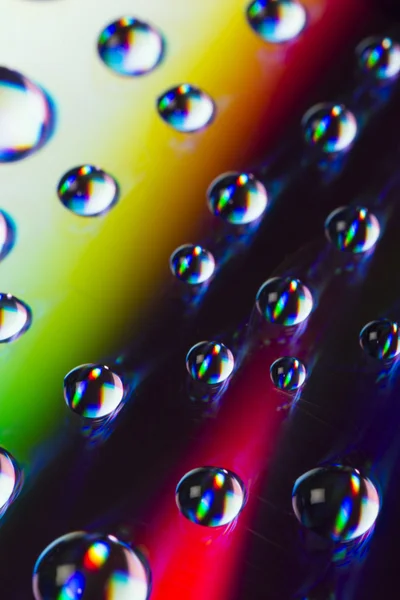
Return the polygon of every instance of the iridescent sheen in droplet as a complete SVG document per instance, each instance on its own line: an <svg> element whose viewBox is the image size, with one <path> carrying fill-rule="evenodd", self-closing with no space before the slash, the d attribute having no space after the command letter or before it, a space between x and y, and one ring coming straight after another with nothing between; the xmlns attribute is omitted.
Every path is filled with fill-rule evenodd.
<svg viewBox="0 0 400 600"><path fill-rule="evenodd" d="M306 112L302 120L305 139L307 143L325 153L337 153L348 149L355 139L357 132L357 122L352 112L342 105L330 103L322 103L314 106Z"/></svg>
<svg viewBox="0 0 400 600"><path fill-rule="evenodd" d="M11 502L17 485L18 475L15 462L11 455L3 449L0 449L0 516Z"/></svg>
<svg viewBox="0 0 400 600"><path fill-rule="evenodd" d="M192 285L199 285L209 280L213 275L215 268L215 261L213 256L210 252L198 245L186 244L176 249L170 257L170 267L173 274L180 280Z"/></svg>
<svg viewBox="0 0 400 600"><path fill-rule="evenodd" d="M0 162L8 162L22 159L42 147L51 135L54 122L53 111L49 99L42 89L22 74L4 67L0 67Z"/></svg>
<svg viewBox="0 0 400 600"><path fill-rule="evenodd" d="M112 413L117 409L123 398L124 392L123 384L119 376L111 371L107 366L95 364L85 364L77 367L68 373L64 379L64 397L67 404L71 410L83 417L94 419L102 418Z"/></svg>
<svg viewBox="0 0 400 600"><path fill-rule="evenodd" d="M336 465L334 466L317 468L307 472L296 481L292 493L292 502L295 515L302 525L320 535L336 542L347 542L355 539L366 533L374 524L379 512L380 504L379 498L376 488L369 479L362 477L356 469Z"/></svg>
<svg viewBox="0 0 400 600"><path fill-rule="evenodd" d="M114 178L101 169L90 165L82 165L69 170L60 180L57 191L59 198L64 206L77 215L85 217L99 216L107 212L117 202L119 193L118 185Z"/></svg>
<svg viewBox="0 0 400 600"><path fill-rule="evenodd" d="M215 113L215 106L213 101L207 93L192 85L188 84L182 84L168 90L157 99L157 109L159 114L163 120L177 131L188 133L198 131L210 124L214 117Z"/></svg>
<svg viewBox="0 0 400 600"><path fill-rule="evenodd" d="M360 333L360 344L363 350L370 356L376 359L389 360L394 358L400 353L400 340L399 327L398 323L386 318L382 318L370 322L364 326Z"/></svg>
<svg viewBox="0 0 400 600"><path fill-rule="evenodd" d="M287 277L283 278L279 277L275 277L266 281L259 290L256 299L256 305L261 315L270 323L288 326L296 325L306 320L313 308L313 299L310 291L300 280Z"/></svg>
<svg viewBox="0 0 400 600"><path fill-rule="evenodd" d="M258 219L264 212L266 208L268 200L267 193L264 185L251 174L247 173L230 172L222 175L215 179L211 184L207 192L208 205L212 213L219 216L227 222L236 225L242 225L250 223Z"/></svg>
<svg viewBox="0 0 400 600"><path fill-rule="evenodd" d="M118 74L126 76L139 76L150 72L161 62L164 51L164 44L161 34L152 26L135 18L124 17L108 25L99 36L98 45L98 51L101 58L108 67Z"/></svg>
<svg viewBox="0 0 400 600"><path fill-rule="evenodd" d="M366 39L361 42L357 48L356 52L360 69L365 73L371 74L375 78L379 80L385 80L394 78L400 73L400 45L388 37L373 36Z"/></svg>
<svg viewBox="0 0 400 600"><path fill-rule="evenodd" d="M276 360L270 367L270 374L272 382L278 389L289 392L296 391L304 384L307 374L305 365L298 359L294 357L283 357Z"/></svg>
<svg viewBox="0 0 400 600"><path fill-rule="evenodd" d="M79 531L65 535L57 539L46 548L39 557L34 567L32 586L35 600L147 600L150 593L150 573L148 568L136 552L113 536Z"/></svg>
<svg viewBox="0 0 400 600"><path fill-rule="evenodd" d="M234 367L234 358L232 352L224 344L213 341L204 341L197 344L190 349L186 358L186 366L189 373L193 379L211 385L223 383L232 374Z"/></svg>
<svg viewBox="0 0 400 600"><path fill-rule="evenodd" d="M297 0L255 0L248 5L246 13L248 22L254 31L264 40L268 42L275 43L286 42L296 38L304 28L306 23L306 12L302 4Z"/></svg>
<svg viewBox="0 0 400 600"><path fill-rule="evenodd" d="M32 317L30 309L24 302L9 294L1 293L0 296L0 343L11 342L15 340L25 333L30 326Z"/></svg>
<svg viewBox="0 0 400 600"><path fill-rule="evenodd" d="M10 218L4 211L0 210L0 261L8 254L12 247L14 243L15 232L14 231L13 224Z"/></svg>
<svg viewBox="0 0 400 600"><path fill-rule="evenodd" d="M195 469L187 473L178 484L176 491L176 503L181 513L188 519L196 524L209 527L217 527L226 525L237 517L245 503L245 493L243 484L235 474L225 469L213 467L205 467Z"/></svg>
<svg viewBox="0 0 400 600"><path fill-rule="evenodd" d="M362 253L372 248L378 240L380 233L380 226L376 217L365 207L353 207L341 207L332 212L328 217L325 223L325 232L328 239L338 250L354 253Z"/></svg>

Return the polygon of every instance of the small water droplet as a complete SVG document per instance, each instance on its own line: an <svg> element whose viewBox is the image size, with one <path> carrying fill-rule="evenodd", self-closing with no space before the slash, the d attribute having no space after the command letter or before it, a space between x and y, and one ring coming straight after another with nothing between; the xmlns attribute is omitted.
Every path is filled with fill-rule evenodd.
<svg viewBox="0 0 400 600"><path fill-rule="evenodd" d="M105 417L115 411L123 399L124 391L123 384L119 376L114 373L105 365L89 364L77 366L64 377L64 397L67 404L72 411L84 417L92 419L97 419Z"/></svg>
<svg viewBox="0 0 400 600"><path fill-rule="evenodd" d="M14 245L15 237L15 232L14 225L10 218L4 211L0 210L0 260L6 257Z"/></svg>
<svg viewBox="0 0 400 600"><path fill-rule="evenodd" d="M400 71L400 46L388 37L373 36L362 41L357 47L356 52L360 69L365 73L371 74L375 78L379 80L386 80L396 77Z"/></svg>
<svg viewBox="0 0 400 600"><path fill-rule="evenodd" d="M17 487L18 479L18 474L15 461L8 452L3 449L0 449L0 515L3 513L10 503Z"/></svg>
<svg viewBox="0 0 400 600"><path fill-rule="evenodd" d="M302 120L302 124L306 141L309 145L319 149L325 153L334 153L343 151L349 148L355 139L357 132L357 122L352 112L342 105L331 103L321 103L314 106L306 112Z"/></svg>
<svg viewBox="0 0 400 600"><path fill-rule="evenodd" d="M208 204L212 213L223 218L225 221L235 225L242 225L250 223L257 219L262 215L266 208L268 200L267 193L264 185L251 174L247 173L230 172L222 175L215 179L211 184L207 192Z"/></svg>
<svg viewBox="0 0 400 600"><path fill-rule="evenodd" d="M232 373L234 368L234 358L232 352L224 344L213 341L203 341L193 346L189 351L186 357L186 366L189 373L194 380L213 385L222 383L227 380Z"/></svg>
<svg viewBox="0 0 400 600"><path fill-rule="evenodd" d="M276 360L270 367L270 374L273 384L279 389L290 392L298 390L304 383L307 375L305 366L301 361L294 357L283 357Z"/></svg>
<svg viewBox="0 0 400 600"><path fill-rule="evenodd" d="M70 170L62 177L58 185L57 191L59 198L64 206L77 215L85 217L99 216L105 213L117 202L119 193L118 185L114 178L101 169L90 165L81 165Z"/></svg>
<svg viewBox="0 0 400 600"><path fill-rule="evenodd" d="M213 101L209 95L205 92L196 87L189 84L182 84L168 90L157 99L157 109L162 119L172 127L178 131L187 133L199 131L208 125L213 120L215 113L215 106Z"/></svg>
<svg viewBox="0 0 400 600"><path fill-rule="evenodd" d="M369 479L362 477L358 471L352 468L338 465L317 468L307 472L296 481L292 493L292 503L295 514L300 523L321 536L337 542L346 542L356 539L372 528L378 515L380 506L379 496L375 487Z"/></svg>
<svg viewBox="0 0 400 600"><path fill-rule="evenodd" d="M164 52L164 45L162 35L152 26L135 18L125 17L111 23L103 30L98 39L98 51L101 59L109 68L120 75L129 76L138 76L149 73L161 62Z"/></svg>
<svg viewBox="0 0 400 600"><path fill-rule="evenodd" d="M245 499L245 493L243 484L235 474L225 469L213 467L201 467L188 472L179 483L176 490L176 502L179 509L184 516L195 524L211 527L218 527L228 524L236 518L244 505Z"/></svg>
<svg viewBox="0 0 400 600"><path fill-rule="evenodd" d="M262 285L257 294L256 301L256 305L260 313L268 322L281 325L288 326L296 325L307 319L311 312L313 307L313 301L311 293L305 285L297 279L275 277L268 280Z"/></svg>
<svg viewBox="0 0 400 600"><path fill-rule="evenodd" d="M203 283L210 279L214 272L215 268L215 261L213 256L210 252L198 245L187 244L181 246L174 251L170 258L170 267L174 276L188 284L194 285L198 285Z"/></svg>
<svg viewBox="0 0 400 600"><path fill-rule="evenodd" d="M397 323L385 318L370 322L364 326L360 333L360 344L363 350L371 357L377 359L392 359L398 355L400 351L400 343L399 326Z"/></svg>
<svg viewBox="0 0 400 600"><path fill-rule="evenodd" d="M247 11L247 18L250 25L255 32L263 39L268 42L277 43L289 41L297 37L304 28L306 23L306 12L301 3L296 0L255 0L249 4Z"/></svg>
<svg viewBox="0 0 400 600"><path fill-rule="evenodd" d="M11 342L15 340L25 333L30 326L31 322L31 312L28 306L23 302L10 294L0 293L0 343Z"/></svg>
<svg viewBox="0 0 400 600"><path fill-rule="evenodd" d="M328 239L338 250L354 253L362 253L372 248L378 240L380 233L380 227L377 219L366 207L340 207L331 213L328 217L325 223L325 232Z"/></svg>
<svg viewBox="0 0 400 600"><path fill-rule="evenodd" d="M150 573L142 558L127 545L110 535L92 534L81 532L75 532L60 537L48 546L39 557L34 567L33 576L33 591L35 600L65 599L78 600L104 600L108 599L119 600L147 600L150 592Z"/></svg>

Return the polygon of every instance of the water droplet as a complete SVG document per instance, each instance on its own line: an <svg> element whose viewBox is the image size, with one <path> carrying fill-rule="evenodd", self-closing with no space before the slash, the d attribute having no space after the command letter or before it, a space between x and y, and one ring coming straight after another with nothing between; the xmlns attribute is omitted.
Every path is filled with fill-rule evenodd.
<svg viewBox="0 0 400 600"><path fill-rule="evenodd" d="M164 52L164 44L161 34L152 26L135 18L124 17L108 25L99 36L98 45L98 51L101 58L108 67L118 74L126 76L139 76L150 72L161 62Z"/></svg>
<svg viewBox="0 0 400 600"><path fill-rule="evenodd" d="M31 323L31 312L27 305L23 302L10 294L0 293L0 343L10 342L15 340L27 331Z"/></svg>
<svg viewBox="0 0 400 600"><path fill-rule="evenodd" d="M68 171L61 179L58 185L57 193L63 205L77 215L85 217L99 216L105 213L117 202L119 193L118 185L115 179L101 169L90 165L82 165L74 168Z"/></svg>
<svg viewBox="0 0 400 600"><path fill-rule="evenodd" d="M182 84L167 91L157 99L157 109L162 119L177 131L189 133L198 131L205 127L211 122L214 117L215 111L215 106L213 101L208 94L196 87L189 84Z"/></svg>
<svg viewBox="0 0 400 600"><path fill-rule="evenodd" d="M373 247L378 239L380 234L380 227L377 219L366 207L340 207L331 213L328 217L325 223L325 232L328 239L334 246L340 250L355 253L360 253L365 252Z"/></svg>
<svg viewBox="0 0 400 600"><path fill-rule="evenodd" d="M226 221L235 225L241 225L251 223L260 217L266 209L268 199L266 190L263 184L255 178L252 174L244 173L229 172L222 175L215 179L211 184L207 192L208 204L212 213L223 218Z"/></svg>
<svg viewBox="0 0 400 600"><path fill-rule="evenodd" d="M47 547L38 558L33 571L33 591L35 600L51 600L55 599L76 600L104 600L108 599L119 600L148 600L150 588L150 573L142 559L127 545L121 542L111 535L91 534L83 532L75 532L60 537Z"/></svg>
<svg viewBox="0 0 400 600"><path fill-rule="evenodd" d="M303 6L296 0L255 0L249 4L247 11L247 18L250 25L255 32L263 39L268 42L274 43L285 42L296 38L304 28L306 23L306 12Z"/></svg>
<svg viewBox="0 0 400 600"><path fill-rule="evenodd" d="M392 359L398 355L400 351L400 343L399 326L397 323L385 318L370 322L364 326L360 333L360 344L363 350L370 356L377 359Z"/></svg>
<svg viewBox="0 0 400 600"><path fill-rule="evenodd" d="M52 133L53 125L53 114L50 102L43 90L23 75L15 71L10 70L4 67L0 67L0 162L8 162L22 159L42 147Z"/></svg>
<svg viewBox="0 0 400 600"><path fill-rule="evenodd" d="M4 211L0 210L0 261L9 253L12 248L14 244L15 238L15 233L14 226L10 218Z"/></svg>
<svg viewBox="0 0 400 600"><path fill-rule="evenodd" d="M353 114L342 105L330 103L322 103L314 106L306 112L302 120L302 125L304 130L305 138L308 144L317 148L326 153L334 153L343 151L349 148L356 136L357 132L357 122Z"/></svg>
<svg viewBox="0 0 400 600"><path fill-rule="evenodd" d="M213 256L210 252L198 245L186 244L176 249L171 256L170 261L170 267L173 274L179 279L191 285L199 285L210 279L214 272L215 268L215 261Z"/></svg>
<svg viewBox="0 0 400 600"><path fill-rule="evenodd" d="M213 467L204 467L195 469L187 473L178 484L176 491L176 500L178 508L185 517L196 524L211 527L223 526L234 520L244 506L245 496L244 486L236 475L225 469Z"/></svg>
<svg viewBox="0 0 400 600"><path fill-rule="evenodd" d="M375 78L381 80L386 80L397 76L400 71L400 46L391 39L387 37L382 37L374 36L366 39L361 42L357 48L356 52L360 69L364 72L370 74Z"/></svg>
<svg viewBox="0 0 400 600"><path fill-rule="evenodd" d="M15 461L13 459L4 449L0 449L0 515L3 513L10 503L12 499L17 486L18 475Z"/></svg>
<svg viewBox="0 0 400 600"><path fill-rule="evenodd" d="M186 366L189 373L192 377L195 380L212 385L223 383L232 374L234 367L234 358L232 352L224 344L212 341L204 341L197 344L190 349L186 358Z"/></svg>
<svg viewBox="0 0 400 600"><path fill-rule="evenodd" d="M260 313L268 322L281 325L288 326L296 325L304 321L311 313L313 306L313 301L311 293L307 287L297 279L276 277L266 281L259 290L256 299L256 305Z"/></svg>
<svg viewBox="0 0 400 600"><path fill-rule="evenodd" d="M321 536L337 542L346 542L356 539L368 531L374 524L378 514L380 505L378 494L376 489L370 480L361 476L359 472L353 468L336 465L328 467L317 468L307 472L295 482L292 494L293 509L300 523Z"/></svg>
<svg viewBox="0 0 400 600"><path fill-rule="evenodd" d="M64 379L64 397L67 404L74 412L84 417L94 419L102 418L110 414L115 411L123 399L124 391L123 384L119 376L112 372L106 365L85 364L77 367L68 373Z"/></svg>
<svg viewBox="0 0 400 600"><path fill-rule="evenodd" d="M271 379L275 386L280 389L286 391L296 391L304 384L307 374L305 365L295 357L283 357L276 360L270 367L270 373Z"/></svg>

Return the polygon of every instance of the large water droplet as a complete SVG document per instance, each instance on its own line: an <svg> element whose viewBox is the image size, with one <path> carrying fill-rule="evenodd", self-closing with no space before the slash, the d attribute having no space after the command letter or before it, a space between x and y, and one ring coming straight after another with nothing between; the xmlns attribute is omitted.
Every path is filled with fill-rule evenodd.
<svg viewBox="0 0 400 600"><path fill-rule="evenodd" d="M17 486L18 479L18 475L15 461L13 459L8 452L3 449L0 449L0 515L2 514L11 502Z"/></svg>
<svg viewBox="0 0 400 600"><path fill-rule="evenodd" d="M99 36L98 45L98 51L101 58L108 67L118 74L126 76L139 76L150 72L161 62L164 51L164 44L161 34L152 26L135 18L124 17L108 25Z"/></svg>
<svg viewBox="0 0 400 600"><path fill-rule="evenodd" d="M306 473L296 481L292 494L292 502L294 511L300 523L321 536L337 542L351 541L366 533L374 524L378 514L380 505L378 494L376 489L370 480L361 476L359 472L353 468L336 465L329 467L316 468Z"/></svg>
<svg viewBox="0 0 400 600"><path fill-rule="evenodd" d="M195 524L211 527L216 527L226 525L236 518L243 507L245 500L244 486L236 475L225 469L213 467L205 467L195 469L187 473L178 484L176 491L176 501L179 509L184 516Z"/></svg>
<svg viewBox="0 0 400 600"><path fill-rule="evenodd" d="M214 272L215 268L215 261L213 256L210 252L198 245L186 244L176 249L170 257L170 267L173 274L179 279L191 285L198 285L210 279Z"/></svg>
<svg viewBox="0 0 400 600"><path fill-rule="evenodd" d="M213 385L222 383L227 380L232 373L234 368L234 358L232 352L224 344L212 341L204 341L197 344L190 349L186 358L186 366L189 373L194 380Z"/></svg>
<svg viewBox="0 0 400 600"><path fill-rule="evenodd" d="M60 537L47 547L39 557L35 565L33 575L33 591L35 600L148 600L150 588L150 573L142 560L131 548L110 535L90 534L83 532L75 532Z"/></svg>
<svg viewBox="0 0 400 600"><path fill-rule="evenodd" d="M112 372L106 365L85 364L77 367L68 373L64 379L64 397L67 404L74 412L84 417L95 419L104 417L115 411L123 399L124 391L123 384L119 376Z"/></svg>
<svg viewBox="0 0 400 600"><path fill-rule="evenodd" d="M0 67L0 162L8 162L21 159L42 147L51 134L54 125L52 108L49 99L43 90L23 75L15 71L10 70L4 67Z"/></svg>
<svg viewBox="0 0 400 600"><path fill-rule="evenodd" d="M357 132L357 122L352 112L351 112L342 105L330 103L322 103L314 106L306 112L302 120L302 124L306 141L309 145L317 148L325 153L334 153L343 151L349 148L356 136Z"/></svg>
<svg viewBox="0 0 400 600"><path fill-rule="evenodd" d="M301 387L304 383L307 375L305 366L301 361L294 357L283 357L276 360L270 367L270 373L271 379L275 386L279 389L290 392L291 391L295 391Z"/></svg>
<svg viewBox="0 0 400 600"><path fill-rule="evenodd" d="M266 190L263 184L259 181L250 173L242 173L230 172L222 175L215 179L211 184L207 192L208 204L212 213L223 218L226 221L235 225L241 225L251 223L257 219L262 215L266 208L268 199Z"/></svg>
<svg viewBox="0 0 400 600"><path fill-rule="evenodd" d="M15 340L27 331L31 323L31 312L27 305L23 302L10 294L0 293L0 343L10 342Z"/></svg>
<svg viewBox="0 0 400 600"><path fill-rule="evenodd" d="M281 325L288 326L296 325L304 321L311 313L313 306L313 301L311 293L307 287L298 279L275 277L266 281L259 290L256 299L256 305L260 313L268 322Z"/></svg>
<svg viewBox="0 0 400 600"><path fill-rule="evenodd" d="M215 106L213 101L208 94L196 87L189 84L183 84L167 91L157 99L157 108L160 115L165 122L175 129L181 132L196 132L207 126L213 119L215 112Z"/></svg>
<svg viewBox="0 0 400 600"><path fill-rule="evenodd" d="M360 253L365 252L373 247L378 239L380 234L380 227L377 219L366 207L340 207L331 213L328 217L325 223L325 232L328 239L334 246L340 250L355 253Z"/></svg>
<svg viewBox="0 0 400 600"><path fill-rule="evenodd" d="M371 358L387 360L392 359L398 355L400 351L400 343L399 324L386 318L382 318L371 322L364 326L360 333L360 344L362 348Z"/></svg>
<svg viewBox="0 0 400 600"><path fill-rule="evenodd" d="M285 42L296 38L304 28L306 23L306 12L303 6L296 0L255 0L247 7L247 18L250 25L257 34L266 41L274 43Z"/></svg>
<svg viewBox="0 0 400 600"><path fill-rule="evenodd" d="M356 52L360 69L364 72L370 74L375 78L381 80L386 80L397 76L400 71L400 46L390 38L375 36L363 40L358 46Z"/></svg>
<svg viewBox="0 0 400 600"><path fill-rule="evenodd" d="M119 191L117 183L114 178L101 169L90 165L82 165L74 168L67 172L61 179L58 185L57 193L64 206L79 216L87 217L98 216L103 214L109 210L118 200Z"/></svg>

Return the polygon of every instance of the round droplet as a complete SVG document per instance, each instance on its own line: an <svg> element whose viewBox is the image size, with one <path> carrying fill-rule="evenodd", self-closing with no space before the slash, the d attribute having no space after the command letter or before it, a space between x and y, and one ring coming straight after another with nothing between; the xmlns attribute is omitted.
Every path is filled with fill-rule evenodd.
<svg viewBox="0 0 400 600"><path fill-rule="evenodd" d="M356 136L357 132L357 122L353 114L341 104L322 103L314 106L304 115L302 122L305 138L307 143L325 153L334 153L343 151L349 148Z"/></svg>
<svg viewBox="0 0 400 600"><path fill-rule="evenodd" d="M210 279L214 272L215 268L215 261L213 255L208 251L198 245L186 244L176 249L171 256L170 261L170 267L173 274L180 280L192 285L198 285L203 283Z"/></svg>
<svg viewBox="0 0 400 600"><path fill-rule="evenodd" d="M13 224L10 218L4 211L0 210L0 261L9 253L12 248L14 243L15 233L14 229Z"/></svg>
<svg viewBox="0 0 400 600"><path fill-rule="evenodd" d="M229 172L220 176L213 181L207 192L208 204L212 213L223 218L226 221L235 225L242 225L250 223L257 219L262 215L266 208L268 199L266 190L263 184L255 178L252 174L246 173Z"/></svg>
<svg viewBox="0 0 400 600"><path fill-rule="evenodd" d="M234 358L232 352L223 343L203 341L197 344L190 349L186 358L186 366L189 373L193 379L210 385L219 384L227 380L232 373L234 368Z"/></svg>
<svg viewBox="0 0 400 600"><path fill-rule="evenodd" d="M360 344L362 348L371 358L387 360L392 359L398 355L400 351L400 344L399 325L397 323L385 318L370 322L364 326L360 333Z"/></svg>
<svg viewBox="0 0 400 600"><path fill-rule="evenodd" d="M15 463L11 456L4 450L0 448L0 513L2 513L9 504L16 489L18 476Z"/></svg>
<svg viewBox="0 0 400 600"><path fill-rule="evenodd" d="M189 133L198 131L207 126L213 119L215 112L215 106L213 101L208 94L196 87L189 84L182 84L182 85L172 88L160 96L157 100L157 109L162 119L177 131Z"/></svg>
<svg viewBox="0 0 400 600"><path fill-rule="evenodd" d="M296 38L304 28L306 23L306 12L303 6L296 0L255 0L249 4L247 11L247 18L250 25L255 32L263 39L268 42L274 43L285 42Z"/></svg>
<svg viewBox="0 0 400 600"><path fill-rule="evenodd" d="M10 294L0 293L0 343L10 342L15 340L27 331L31 323L31 312L27 305L23 302Z"/></svg>
<svg viewBox="0 0 400 600"><path fill-rule="evenodd" d="M60 199L64 206L77 215L85 217L99 216L105 213L117 202L119 191L117 183L114 178L101 169L90 165L84 165L73 168L64 175L59 182L57 192Z"/></svg>
<svg viewBox="0 0 400 600"><path fill-rule="evenodd" d="M362 41L357 48L358 63L361 70L366 73L370 74L375 78L381 80L386 80L396 77L400 71L400 46L391 39L387 37L378 37L370 37Z"/></svg>
<svg viewBox="0 0 400 600"><path fill-rule="evenodd" d="M268 280L262 285L258 292L256 299L256 305L260 313L268 322L281 325L288 326L296 325L304 321L311 313L313 306L313 301L311 293L307 287L297 279L276 277Z"/></svg>
<svg viewBox="0 0 400 600"><path fill-rule="evenodd" d="M123 399L124 391L123 384L119 376L112 372L106 365L85 364L77 367L68 373L64 379L64 397L67 404L74 412L84 417L92 419L102 418L110 414L115 411Z"/></svg>
<svg viewBox="0 0 400 600"><path fill-rule="evenodd" d="M0 162L8 162L22 159L42 147L52 133L53 123L53 114L50 102L43 90L23 75L15 71L10 70L4 67L0 67Z"/></svg>
<svg viewBox="0 0 400 600"><path fill-rule="evenodd" d="M380 226L376 217L365 207L341 207L332 212L328 217L325 223L325 232L328 239L338 250L354 253L362 253L372 248L378 240L380 233Z"/></svg>
<svg viewBox="0 0 400 600"><path fill-rule="evenodd" d="M139 76L150 72L161 62L164 51L164 44L161 34L152 26L135 18L124 17L108 25L99 36L98 45L98 51L101 58L108 67L118 74L126 76Z"/></svg>
<svg viewBox="0 0 400 600"><path fill-rule="evenodd" d="M359 472L353 468L336 465L330 467L316 468L306 473L296 481L292 494L292 503L295 514L300 523L321 536L337 542L346 542L356 539L368 531L374 524L378 514L380 505L378 492L370 480L361 476Z"/></svg>
<svg viewBox="0 0 400 600"><path fill-rule="evenodd" d="M306 368L304 364L296 358L292 357L283 357L276 360L270 367L270 374L272 382L278 389L289 392L298 390L304 383L306 378Z"/></svg>
<svg viewBox="0 0 400 600"><path fill-rule="evenodd" d="M211 527L218 527L228 524L236 518L243 507L245 500L244 486L236 475L225 469L213 467L205 467L195 469L187 473L178 484L176 491L176 500L178 508L185 517L196 524Z"/></svg>
<svg viewBox="0 0 400 600"><path fill-rule="evenodd" d="M110 535L90 534L83 532L75 532L60 537L47 547L38 558L33 571L33 591L35 600L127 600L148 600L150 588L150 573L143 561L130 547Z"/></svg>

